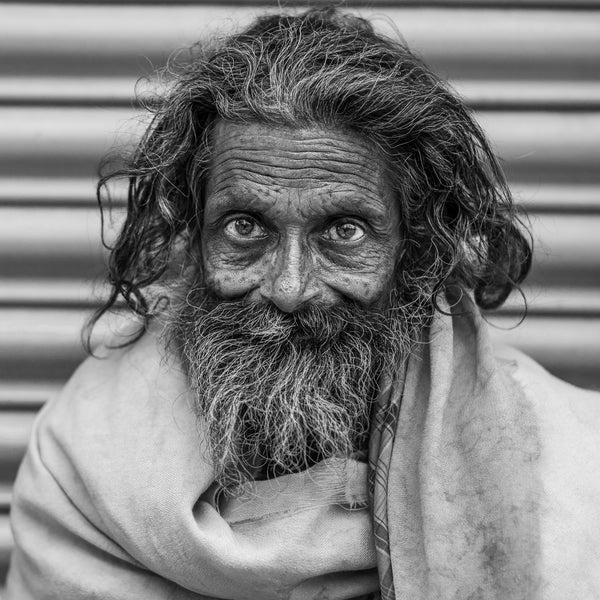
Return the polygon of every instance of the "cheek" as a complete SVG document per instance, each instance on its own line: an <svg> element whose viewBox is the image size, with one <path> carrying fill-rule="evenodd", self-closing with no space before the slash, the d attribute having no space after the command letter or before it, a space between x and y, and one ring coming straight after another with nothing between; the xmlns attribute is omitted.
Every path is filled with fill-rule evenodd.
<svg viewBox="0 0 600 600"><path fill-rule="evenodd" d="M372 305L385 298L392 287L393 271L387 272L358 273L339 275L330 282L331 287L335 287L339 293L363 305Z"/></svg>
<svg viewBox="0 0 600 600"><path fill-rule="evenodd" d="M387 299L389 292L394 285L395 269L395 253L382 253L363 255L363 260L359 268L344 268L328 269L325 278L328 285L342 295L364 305L371 305Z"/></svg>
<svg viewBox="0 0 600 600"><path fill-rule="evenodd" d="M225 298L233 298L247 294L260 285L263 269L261 263L250 262L242 257L228 253L208 243L203 250L204 262L204 276L206 285L219 296Z"/></svg>

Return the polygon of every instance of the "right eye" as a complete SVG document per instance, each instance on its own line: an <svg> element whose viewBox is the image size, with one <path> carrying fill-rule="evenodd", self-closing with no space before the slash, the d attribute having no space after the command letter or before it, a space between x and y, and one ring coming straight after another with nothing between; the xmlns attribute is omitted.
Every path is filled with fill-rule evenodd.
<svg viewBox="0 0 600 600"><path fill-rule="evenodd" d="M238 216L226 222L225 227L225 232L231 237L235 239L245 239L250 240L263 238L266 235L264 229L260 226L256 220L248 216Z"/></svg>

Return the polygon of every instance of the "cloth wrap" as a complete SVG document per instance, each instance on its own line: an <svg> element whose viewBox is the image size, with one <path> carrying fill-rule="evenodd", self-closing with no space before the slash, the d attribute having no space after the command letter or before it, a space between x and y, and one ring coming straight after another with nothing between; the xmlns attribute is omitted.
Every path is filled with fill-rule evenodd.
<svg viewBox="0 0 600 600"><path fill-rule="evenodd" d="M376 405L370 449L370 484L372 492L373 515L382 600L398 598L423 599L535 599L539 585L539 525L538 516L540 484L536 462L540 452L535 416L521 387L512 377L510 363L499 366L486 329L470 298L465 296L452 310L454 317L435 318L427 340L411 358L406 369L385 385Z"/></svg>
<svg viewBox="0 0 600 600"><path fill-rule="evenodd" d="M132 347L110 352L104 360L87 359L60 394L45 406L38 419L15 488L12 516L16 544L7 585L6 600L93 598L128 600L228 598L238 600L336 600L361 597L379 587L382 599L439 600L600 599L600 477L600 396L558 381L521 353L491 348L486 325L467 296L446 315L438 315L406 366L384 384L374 414L369 467L356 461L333 459L306 472L256 484L247 497L223 503L213 493L213 467L203 454L203 425L195 418L186 378L161 342L160 332L150 332Z"/></svg>

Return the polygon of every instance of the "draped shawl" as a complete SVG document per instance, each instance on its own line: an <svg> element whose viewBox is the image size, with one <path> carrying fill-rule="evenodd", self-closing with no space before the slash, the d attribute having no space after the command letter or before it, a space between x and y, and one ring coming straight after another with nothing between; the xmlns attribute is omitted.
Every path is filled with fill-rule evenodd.
<svg viewBox="0 0 600 600"><path fill-rule="evenodd" d="M600 395L560 382L520 352L492 347L487 326L470 299L466 296L446 314L438 314L408 362L383 384L373 419L369 465L335 458L306 472L256 484L245 498L222 502L212 493L214 470L202 450L205 441L202 425L195 417L185 375L161 342L160 332L149 332L131 348L110 351L104 359L89 358L77 371L61 393L41 410L15 487L12 514L15 543L5 600L74 599L132 600L228 598L238 600L296 600L356 598L379 586L382 600L545 600L600 599Z"/></svg>

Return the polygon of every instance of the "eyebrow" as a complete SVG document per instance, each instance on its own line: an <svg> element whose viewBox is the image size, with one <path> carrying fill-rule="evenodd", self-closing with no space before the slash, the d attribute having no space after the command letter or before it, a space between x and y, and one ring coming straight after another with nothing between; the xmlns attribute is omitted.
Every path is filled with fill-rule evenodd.
<svg viewBox="0 0 600 600"><path fill-rule="evenodd" d="M363 195L354 193L345 193L342 189L332 194L328 191L325 195L332 200L329 204L331 208L319 212L326 216L347 215L356 215L372 221L381 221L388 218L388 212L382 201L374 201ZM233 190L215 194L212 199L213 207L221 213L237 211L260 212L267 213L273 206L273 201L267 200L253 192L246 190Z"/></svg>
<svg viewBox="0 0 600 600"><path fill-rule="evenodd" d="M212 197L212 203L221 211L239 210L243 208L250 207L260 210L262 208L267 209L272 205L259 196L249 191L241 190L236 190L233 192L229 191L216 193Z"/></svg>

